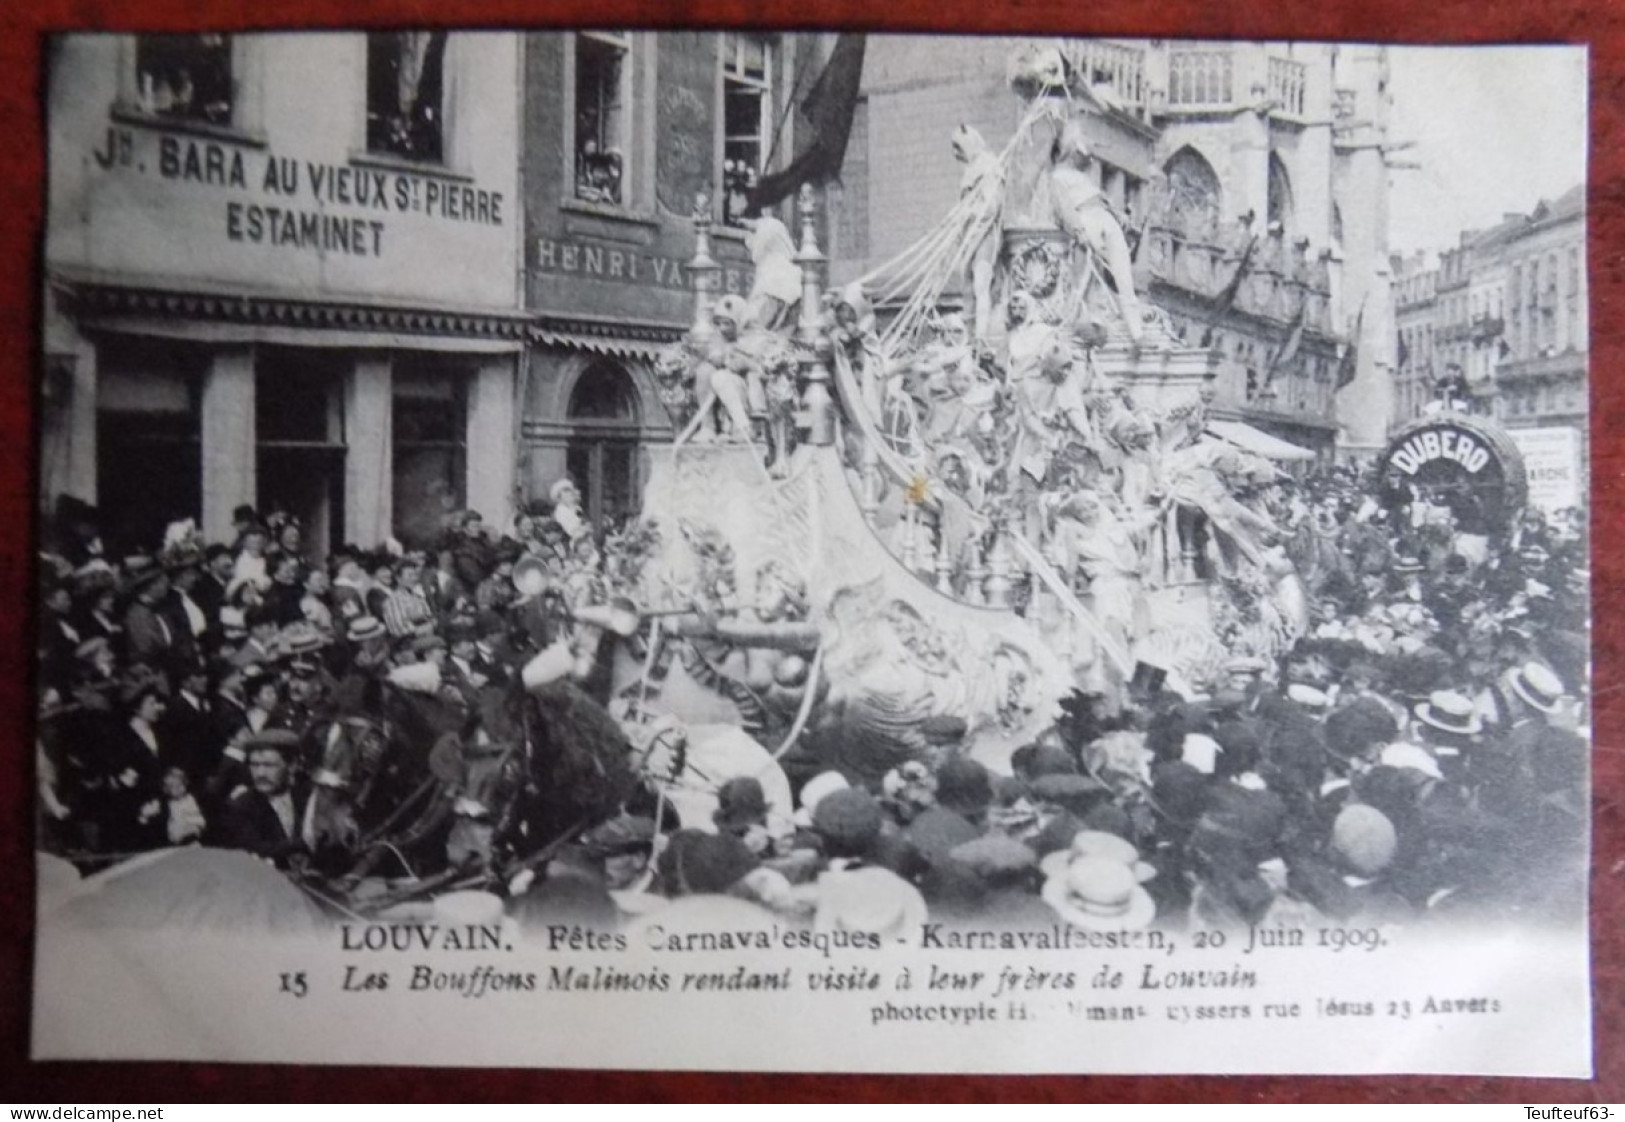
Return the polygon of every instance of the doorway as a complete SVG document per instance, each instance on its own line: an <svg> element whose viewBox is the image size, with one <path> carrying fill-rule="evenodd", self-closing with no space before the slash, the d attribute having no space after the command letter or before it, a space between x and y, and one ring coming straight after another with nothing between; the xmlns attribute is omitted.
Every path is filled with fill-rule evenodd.
<svg viewBox="0 0 1625 1122"><path fill-rule="evenodd" d="M582 493L585 513L599 531L614 530L638 516L641 506L640 412L636 388L629 373L617 362L603 358L585 369L572 389L566 413L569 432L566 449L566 470Z"/></svg>

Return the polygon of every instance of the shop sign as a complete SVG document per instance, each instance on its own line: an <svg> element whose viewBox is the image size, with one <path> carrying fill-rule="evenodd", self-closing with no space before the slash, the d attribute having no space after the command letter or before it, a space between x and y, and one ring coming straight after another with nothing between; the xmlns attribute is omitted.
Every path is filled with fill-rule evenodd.
<svg viewBox="0 0 1625 1122"><path fill-rule="evenodd" d="M606 282L685 291L690 290L691 284L685 263L676 258L623 247L604 245L581 239L544 237L537 239L534 260L535 269L540 273L580 276ZM752 273L749 269L724 266L720 275L723 292L743 295L749 291Z"/></svg>
<svg viewBox="0 0 1625 1122"><path fill-rule="evenodd" d="M112 126L91 156L99 170L197 188L218 195L217 229L226 241L373 258L386 253L391 218L411 215L446 223L502 228L507 219L504 193L445 176L372 166L362 162L334 164L206 139Z"/></svg>
<svg viewBox="0 0 1625 1122"><path fill-rule="evenodd" d="M1406 476L1415 476L1425 465L1442 460L1453 461L1469 474L1476 475L1490 462L1492 453L1474 433L1455 426L1443 425L1413 434L1390 452L1389 463Z"/></svg>
<svg viewBox="0 0 1625 1122"><path fill-rule="evenodd" d="M1519 449L1525 463L1530 503L1545 510L1554 511L1582 505L1584 479L1581 464L1581 434L1574 428L1563 426L1537 428L1509 430L1509 435Z"/></svg>

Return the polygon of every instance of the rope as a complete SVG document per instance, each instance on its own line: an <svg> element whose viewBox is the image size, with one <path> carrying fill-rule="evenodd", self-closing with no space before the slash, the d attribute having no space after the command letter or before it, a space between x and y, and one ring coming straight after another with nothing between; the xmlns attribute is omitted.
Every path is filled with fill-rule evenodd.
<svg viewBox="0 0 1625 1122"><path fill-rule="evenodd" d="M912 343L929 314L935 310L948 283L966 267L985 239L1000 227L1004 185L1014 154L1039 120L1053 112L1044 98L1033 100L1009 141L993 160L983 180L956 202L943 219L900 253L861 276L857 283L866 290L878 284L881 299L888 299L912 288L912 295L882 337L883 348L892 354Z"/></svg>
<svg viewBox="0 0 1625 1122"><path fill-rule="evenodd" d="M824 649L821 644L815 651L809 670L806 689L796 716L790 729L779 747L773 754L772 759L775 764L784 756L800 737L810 717L824 658Z"/></svg>

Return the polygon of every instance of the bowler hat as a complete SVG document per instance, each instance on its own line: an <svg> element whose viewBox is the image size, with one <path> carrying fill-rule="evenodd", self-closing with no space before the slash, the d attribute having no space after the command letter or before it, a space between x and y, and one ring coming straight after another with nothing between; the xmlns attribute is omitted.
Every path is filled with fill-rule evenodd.
<svg viewBox="0 0 1625 1122"><path fill-rule="evenodd" d="M758 862L741 840L730 834L710 834L685 829L673 835L659 859L659 869L673 895L709 894L724 893L757 866Z"/></svg>
<svg viewBox="0 0 1625 1122"><path fill-rule="evenodd" d="M866 853L881 832L884 815L879 803L865 789L848 787L830 793L819 800L812 814L812 826L825 841L826 848L832 856L860 856Z"/></svg>
<svg viewBox="0 0 1625 1122"><path fill-rule="evenodd" d="M975 815L985 811L992 799L991 775L983 765L967 756L956 755L943 762L936 772L937 785L936 800L939 805L962 814Z"/></svg>
<svg viewBox="0 0 1625 1122"><path fill-rule="evenodd" d="M713 814L713 821L719 830L734 832L765 821L768 809L764 791L760 781L751 777L734 777L723 784L718 793L718 805Z"/></svg>

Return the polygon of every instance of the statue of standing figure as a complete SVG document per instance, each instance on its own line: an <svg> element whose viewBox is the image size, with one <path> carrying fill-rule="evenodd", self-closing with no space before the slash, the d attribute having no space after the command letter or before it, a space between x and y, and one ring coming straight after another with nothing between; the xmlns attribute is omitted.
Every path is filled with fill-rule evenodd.
<svg viewBox="0 0 1625 1122"><path fill-rule="evenodd" d="M970 246L966 267L972 295L974 334L977 339L986 339L992 324L994 274L999 252L1000 206L1003 189L1003 174L997 159L978 130L962 123L954 132L952 144L955 158L965 165L960 182L960 205L967 209L965 243Z"/></svg>
<svg viewBox="0 0 1625 1122"><path fill-rule="evenodd" d="M753 429L750 404L752 397L765 397L760 373L739 343L742 324L746 321L746 304L742 298L730 294L719 299L712 314L713 334L704 341L702 354L694 370L699 408L677 442L684 443L698 434L701 439L720 439L730 442L750 442Z"/></svg>
<svg viewBox="0 0 1625 1122"><path fill-rule="evenodd" d="M1082 124L1076 118L1067 122L1056 141L1050 175L1051 192L1057 224L1086 252L1086 261L1077 283L1088 283L1090 269L1108 269L1118 304L1132 340L1139 341L1144 326L1132 275L1133 261L1122 226L1111 210L1110 204L1088 171L1092 158Z"/></svg>
<svg viewBox="0 0 1625 1122"><path fill-rule="evenodd" d="M746 301L746 317L750 326L773 332L786 332L793 324L794 312L801 297L802 270L795 262L796 249L791 234L782 221L770 214L743 221L749 233L747 244L753 264L753 283Z"/></svg>

